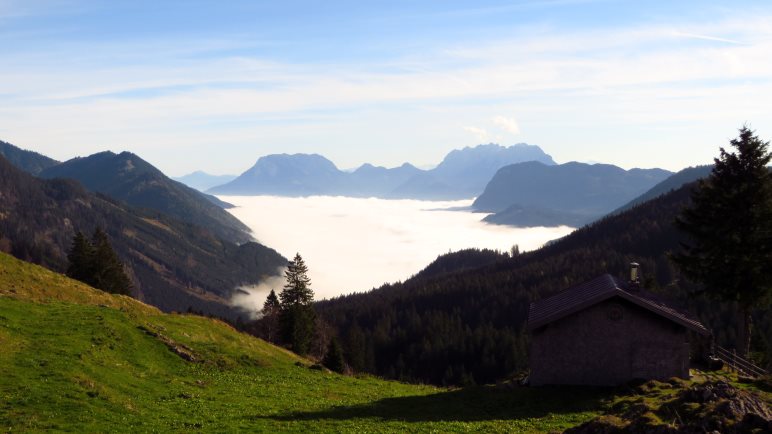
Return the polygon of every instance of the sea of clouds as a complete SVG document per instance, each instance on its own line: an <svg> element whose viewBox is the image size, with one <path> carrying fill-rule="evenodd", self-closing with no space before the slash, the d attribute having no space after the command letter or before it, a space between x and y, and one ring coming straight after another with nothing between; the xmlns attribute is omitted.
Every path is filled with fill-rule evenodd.
<svg viewBox="0 0 772 434"><path fill-rule="evenodd" d="M328 298L343 294L365 291L386 283L405 280L425 267L440 254L473 247L507 251L516 243L522 251L538 248L546 242L569 234L574 229L566 226L556 227L518 228L494 225L481 222L485 214L454 210L471 206L472 200L452 201L389 200L382 199L318 196L299 198L264 196L218 196L236 206L230 212L251 228L256 239L290 259L299 252L309 268L309 275L317 299ZM252 311L258 311L270 289L281 290L284 282L282 277L266 281L256 287L243 287L234 298L234 302Z"/></svg>

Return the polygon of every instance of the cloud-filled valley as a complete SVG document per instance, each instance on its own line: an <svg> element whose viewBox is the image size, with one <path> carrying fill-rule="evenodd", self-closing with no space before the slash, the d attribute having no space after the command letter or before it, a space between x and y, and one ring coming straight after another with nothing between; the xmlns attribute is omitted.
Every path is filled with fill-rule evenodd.
<svg viewBox="0 0 772 434"><path fill-rule="evenodd" d="M368 290L388 282L404 280L422 269L440 254L472 247L508 250L516 243L523 250L531 250L572 231L570 227L542 228L516 228L486 224L480 221L486 214L448 210L471 205L471 200L455 201L386 200L382 199L317 196L302 198L294 198L267 196L218 196L237 206L229 211L250 227L259 241L276 249L289 259L298 251L306 261L317 299L328 298L343 294ZM239 295L239 304L246 306L259 307L270 288L262 286L255 288L243 288L253 294L251 298L245 294ZM281 280L272 280L276 292L281 289Z"/></svg>

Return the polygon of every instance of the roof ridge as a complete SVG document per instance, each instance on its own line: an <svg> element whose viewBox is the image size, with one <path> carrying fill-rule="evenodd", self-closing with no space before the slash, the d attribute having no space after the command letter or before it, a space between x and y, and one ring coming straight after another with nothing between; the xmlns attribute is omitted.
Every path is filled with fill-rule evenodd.
<svg viewBox="0 0 772 434"><path fill-rule="evenodd" d="M618 296L662 317L702 334L711 334L708 330L698 321L685 312L672 306L666 301L654 293L639 291L631 291L628 286L610 274L606 273L592 279L570 287L551 296L531 303L529 307L528 328L533 330L611 298Z"/></svg>

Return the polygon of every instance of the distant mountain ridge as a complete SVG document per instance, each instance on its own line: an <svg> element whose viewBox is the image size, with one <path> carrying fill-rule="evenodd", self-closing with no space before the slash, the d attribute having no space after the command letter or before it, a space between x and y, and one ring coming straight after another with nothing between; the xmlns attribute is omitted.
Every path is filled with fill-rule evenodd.
<svg viewBox="0 0 772 434"><path fill-rule="evenodd" d="M632 208L636 206L678 189L684 185L709 176L713 168L713 165L700 165L702 166L689 167L673 174L664 180L657 184L647 191L624 205L611 212L611 214L617 214Z"/></svg>
<svg viewBox="0 0 772 434"><path fill-rule="evenodd" d="M180 220L206 228L219 238L236 243L248 242L252 239L248 227L223 209L227 204L214 197L200 192L167 177L159 170L136 155L129 152L116 153L105 151L86 157L75 158L40 171L39 176L46 179L61 178L69 178L78 180L89 190L101 193L135 206L155 210Z"/></svg>
<svg viewBox="0 0 772 434"><path fill-rule="evenodd" d="M537 146L522 143L506 147L495 144L479 145L450 152L437 167L429 170L419 169L408 163L393 169L364 164L352 172L341 171L329 160L319 154L275 154L261 157L254 166L229 183L207 190L213 194L251 195L270 194L287 196L340 195L359 197L403 198L439 200L472 198L481 192L486 183L498 169L509 164L525 161L540 161L546 164L555 164L554 160Z"/></svg>
<svg viewBox="0 0 772 434"><path fill-rule="evenodd" d="M210 188L228 183L237 177L237 175L213 175L200 170L178 177L172 177L173 180L180 182L190 187L203 192Z"/></svg>
<svg viewBox="0 0 772 434"><path fill-rule="evenodd" d="M59 164L59 162L36 152L22 149L4 141L0 141L0 154L16 167L33 175L37 175L42 171L48 168Z"/></svg>
<svg viewBox="0 0 772 434"><path fill-rule="evenodd" d="M273 154L259 158L254 166L229 183L209 189L207 193L218 194L251 195L269 194L287 196L307 196L325 194L333 194L338 191L341 183L346 174L338 169L331 161L318 154Z"/></svg>
<svg viewBox="0 0 772 434"><path fill-rule="evenodd" d="M625 170L616 166L604 164L589 164L574 162L550 166L537 162L525 162L507 166L499 170L472 205L476 210L497 213L484 219L493 223L521 226L563 225L580 226L606 214L620 205L634 198L669 176L671 172L660 169L637 169Z"/></svg>

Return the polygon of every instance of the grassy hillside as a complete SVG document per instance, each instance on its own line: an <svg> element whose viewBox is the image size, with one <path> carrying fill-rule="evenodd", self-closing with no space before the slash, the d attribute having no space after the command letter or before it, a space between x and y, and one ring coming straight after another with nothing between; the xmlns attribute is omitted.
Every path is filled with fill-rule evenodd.
<svg viewBox="0 0 772 434"><path fill-rule="evenodd" d="M0 253L0 432L13 431L62 430L82 432L115 431L271 431L385 432L406 431L473 432L547 432L561 430L591 419L599 414L607 391L588 389L535 389L500 386L448 389L391 382L369 377L348 377L309 368L310 362L246 334L241 334L222 322L197 316L166 314L127 297L109 295L36 266Z"/></svg>

